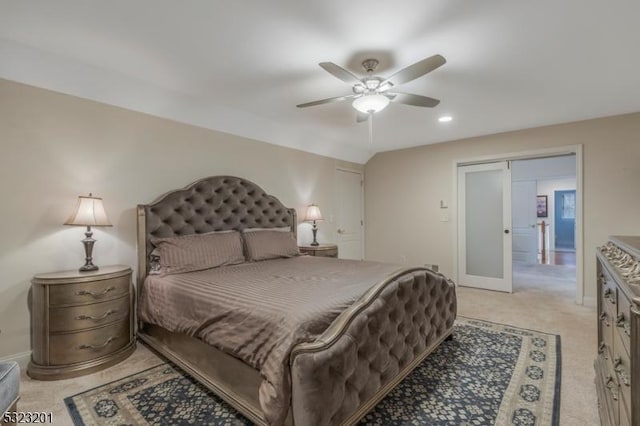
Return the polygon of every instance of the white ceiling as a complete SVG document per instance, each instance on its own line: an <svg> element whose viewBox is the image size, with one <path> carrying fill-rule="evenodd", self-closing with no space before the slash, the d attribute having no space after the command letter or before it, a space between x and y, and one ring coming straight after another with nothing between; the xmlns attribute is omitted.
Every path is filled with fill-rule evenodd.
<svg viewBox="0 0 640 426"><path fill-rule="evenodd" d="M160 0L0 0L0 77L10 79L167 118L364 164L376 152L523 128L640 111L640 24L640 2L633 0L553 0L527 1L502 0L306 1L292 0L186 1ZM329 60L362 75L358 62L372 55L382 61L378 70L383 76L439 52L449 61L431 74L402 86L401 90L442 99L440 106L430 109L393 104L374 118L374 145L369 147L367 124L355 124L355 112L349 103L325 105L306 109L294 108L298 103L350 93L350 87L322 70L316 63ZM438 123L437 118L447 113L455 118L450 124Z"/></svg>

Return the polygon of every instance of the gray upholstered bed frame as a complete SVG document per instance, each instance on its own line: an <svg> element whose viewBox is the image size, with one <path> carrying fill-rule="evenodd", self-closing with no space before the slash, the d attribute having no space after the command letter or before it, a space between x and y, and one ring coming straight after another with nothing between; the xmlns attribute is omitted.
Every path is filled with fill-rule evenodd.
<svg viewBox="0 0 640 426"><path fill-rule="evenodd" d="M306 426L354 424L389 392L451 333L456 313L455 291L452 283L443 277L423 268L413 268L388 277L370 290L350 308L343 312L316 341L295 345L290 357L292 399L285 424ZM237 177L217 176L200 180L183 189L167 193L151 204L138 206L138 292L142 290L149 268L150 238L254 227L264 228L290 226L295 234L297 223L295 210L288 208L253 183ZM176 364L223 399L256 424L267 425L258 400L258 388L262 380L258 371L241 361L195 338L172 332L157 326L139 322L138 335L145 343Z"/></svg>

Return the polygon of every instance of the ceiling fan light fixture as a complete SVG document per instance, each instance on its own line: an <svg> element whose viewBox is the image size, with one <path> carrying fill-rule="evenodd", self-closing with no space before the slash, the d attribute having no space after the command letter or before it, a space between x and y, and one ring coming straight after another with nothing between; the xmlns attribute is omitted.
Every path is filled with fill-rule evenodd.
<svg viewBox="0 0 640 426"><path fill-rule="evenodd" d="M355 99L352 104L353 107L360 112L365 113L376 113L382 110L387 107L390 101L387 97L379 94L368 94Z"/></svg>

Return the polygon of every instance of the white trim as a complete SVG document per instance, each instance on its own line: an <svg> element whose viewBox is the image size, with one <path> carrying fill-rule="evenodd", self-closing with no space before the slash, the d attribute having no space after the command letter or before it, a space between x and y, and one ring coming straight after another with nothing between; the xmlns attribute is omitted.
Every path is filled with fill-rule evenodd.
<svg viewBox="0 0 640 426"><path fill-rule="evenodd" d="M21 369L25 370L31 358L31 351L27 351L25 352L19 353L0 358L0 362L17 362Z"/></svg>
<svg viewBox="0 0 640 426"><path fill-rule="evenodd" d="M362 260L366 259L365 246L365 229L366 225L365 214L365 188L364 171L353 168L350 168L342 166L336 166L334 171L339 171L357 174L360 175L361 183L361 219L362 223L361 228L361 250Z"/></svg>
<svg viewBox="0 0 640 426"><path fill-rule="evenodd" d="M458 166L512 160L541 158L575 154L576 160L576 292L575 303L581 305L585 304L584 291L584 271L583 212L583 146L578 144L533 150L500 154L491 154L472 158L454 159L452 165L453 184L452 188L451 219L454 223L453 242L453 260L452 277L457 283L458 277L458 210L457 196L458 184L458 175L457 170Z"/></svg>
<svg viewBox="0 0 640 426"><path fill-rule="evenodd" d="M596 302L597 299L594 297L586 297L586 295L583 299L583 304L585 307L596 308L597 303Z"/></svg>
<svg viewBox="0 0 640 426"><path fill-rule="evenodd" d="M576 303L580 305L585 304L584 295L584 249L583 234L584 230L583 221L584 198L583 183L583 145L575 145L576 165L576 233L575 237L576 241Z"/></svg>

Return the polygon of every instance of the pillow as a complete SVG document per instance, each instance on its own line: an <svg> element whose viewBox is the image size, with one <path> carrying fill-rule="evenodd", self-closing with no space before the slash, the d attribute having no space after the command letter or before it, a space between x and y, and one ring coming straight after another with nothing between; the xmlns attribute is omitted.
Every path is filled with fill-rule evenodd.
<svg viewBox="0 0 640 426"><path fill-rule="evenodd" d="M153 258L155 252L158 257L159 266L158 270L160 275L197 271L221 266L239 264L245 261L240 233L235 232L215 232L163 238L154 238L150 241L156 248L151 254Z"/></svg>
<svg viewBox="0 0 640 426"><path fill-rule="evenodd" d="M150 254L149 257L149 275L160 275L161 273L160 258L160 252L158 248L154 248Z"/></svg>
<svg viewBox="0 0 640 426"><path fill-rule="evenodd" d="M297 246L297 243L291 232L287 232L268 230L254 232L248 231L243 234L248 261L255 261L279 258L288 258L298 256L300 253Z"/></svg>

